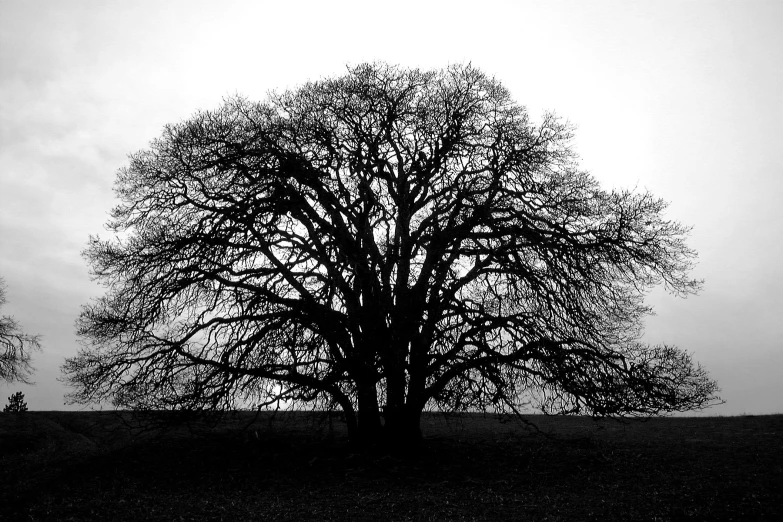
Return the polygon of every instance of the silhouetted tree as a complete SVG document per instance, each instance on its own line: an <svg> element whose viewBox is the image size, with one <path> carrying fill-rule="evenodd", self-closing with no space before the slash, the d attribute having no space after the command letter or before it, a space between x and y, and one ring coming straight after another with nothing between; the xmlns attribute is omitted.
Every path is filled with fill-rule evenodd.
<svg viewBox="0 0 783 522"><path fill-rule="evenodd" d="M27 404L24 400L24 394L20 391L15 393L8 398L8 404L4 407L3 412L8 413L19 413L26 412L28 409Z"/></svg>
<svg viewBox="0 0 783 522"><path fill-rule="evenodd" d="M19 382L30 384L29 377L33 370L31 363L31 351L40 350L40 336L24 334L16 321L11 316L0 316L0 380L11 382ZM5 284L2 278L0 278L0 308L6 303Z"/></svg>
<svg viewBox="0 0 783 522"><path fill-rule="evenodd" d="M318 407L337 405L345 412L351 438L374 440L384 432L401 441L420 437L419 418L424 408L514 410L531 401L546 412L641 416L708 406L718 387L687 354L670 346L647 346L638 342L643 317L651 310L642 303L645 290L660 283L678 296L696 292L700 283L687 277L694 254L683 242L689 229L661 217L667 204L647 193L603 191L589 174L579 170L569 146L570 128L548 113L536 126L500 83L468 65L430 72L367 63L351 69L342 77L315 82L257 103L232 97L219 109L171 126L118 173L115 191L121 202L112 212L112 240L91 239L85 255L96 278L108 286L107 295L84 307L77 325L83 349L63 366L74 403L109 400L124 408L211 410L283 400Z"/></svg>

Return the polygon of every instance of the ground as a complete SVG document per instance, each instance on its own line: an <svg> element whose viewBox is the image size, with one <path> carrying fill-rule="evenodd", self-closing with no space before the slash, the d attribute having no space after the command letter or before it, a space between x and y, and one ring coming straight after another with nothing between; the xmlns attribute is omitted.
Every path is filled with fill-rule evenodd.
<svg viewBox="0 0 783 522"><path fill-rule="evenodd" d="M477 414L456 415L426 414L423 419L424 443L416 453L404 455L354 450L347 442L344 423L317 413L282 413L255 418L246 412L212 427L199 422L163 433L128 431L118 414L96 412L31 412L0 415L0 520L494 520L783 520L783 415L703 418L663 418L625 424L574 417L527 416L546 436L518 421Z"/></svg>

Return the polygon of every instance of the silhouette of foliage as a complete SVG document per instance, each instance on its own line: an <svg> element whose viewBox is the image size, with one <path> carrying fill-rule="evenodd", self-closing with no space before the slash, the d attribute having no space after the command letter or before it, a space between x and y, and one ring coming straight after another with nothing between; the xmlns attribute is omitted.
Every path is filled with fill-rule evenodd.
<svg viewBox="0 0 783 522"><path fill-rule="evenodd" d="M23 333L17 322L11 316L0 316L0 379L9 382L19 382L30 384L29 377L33 370L31 363L31 351L40 350L40 337L36 335L32 336ZM0 307L7 303L4 280L0 277Z"/></svg>
<svg viewBox="0 0 783 522"><path fill-rule="evenodd" d="M659 284L678 296L696 293L701 282L687 278L695 253L684 244L688 228L662 217L666 203L646 192L604 191L589 174L579 169L570 147L571 129L550 113L535 125L500 83L469 65L428 72L375 63L350 68L344 76L310 83L257 104L236 96L217 109L167 127L148 149L134 154L117 176L116 193L121 202L112 212L113 239L91 238L85 256L95 277L109 288L106 295L84 307L77 325L83 348L63 365L74 403L110 400L120 408L207 410L288 403L342 409L353 439L415 440L420 435L419 418L424 409L517 411L531 402L547 413L585 413L598 416L644 416L703 407L716 400L717 385L686 353L670 346L648 346L639 342L643 318L651 311L643 302L644 291Z"/></svg>
<svg viewBox="0 0 783 522"><path fill-rule="evenodd" d="M24 400L24 394L20 391L15 393L8 398L8 404L4 407L3 411L6 413L19 413L26 412L28 409L27 404Z"/></svg>

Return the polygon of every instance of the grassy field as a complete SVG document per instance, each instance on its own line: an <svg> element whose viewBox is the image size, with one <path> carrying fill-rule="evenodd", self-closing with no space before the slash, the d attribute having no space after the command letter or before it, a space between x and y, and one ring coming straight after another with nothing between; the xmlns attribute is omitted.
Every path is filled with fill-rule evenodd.
<svg viewBox="0 0 783 522"><path fill-rule="evenodd" d="M423 420L425 439L420 451L410 456L357 453L346 443L345 426L320 414L294 413L261 416L250 425L252 415L243 414L213 427L201 424L180 427L164 434L129 432L116 414L91 412L30 412L20 415L0 413L0 520L550 520L783 520L783 415L712 418L665 418L625 424L570 417L528 417L546 436L516 421L502 422L495 416L427 414Z"/></svg>

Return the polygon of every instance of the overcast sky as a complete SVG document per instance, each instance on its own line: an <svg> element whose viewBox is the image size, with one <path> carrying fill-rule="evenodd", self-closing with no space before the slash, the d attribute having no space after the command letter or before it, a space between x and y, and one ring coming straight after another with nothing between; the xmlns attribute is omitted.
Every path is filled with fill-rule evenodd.
<svg viewBox="0 0 783 522"><path fill-rule="evenodd" d="M148 2L0 1L0 275L6 280L8 301L0 315L13 315L28 333L41 333L44 351L35 357L35 386L0 384L0 400L21 389L31 410L65 409L59 366L78 349L73 325L81 306L104 291L90 277L81 253L90 234L106 233L103 226L115 201L112 191L116 170L127 163L127 154L145 148L167 123L179 122L200 109L217 108L225 96L237 93L262 100L270 90L296 87L306 81L345 73L345 65L377 60L426 69L469 62L501 81L535 118L550 109L577 126L575 144L583 165L607 188L644 188L671 202L666 216L694 227L688 244L700 253L694 277L706 280L701 294L680 300L656 290L648 297L658 314L648 320L645 341L675 344L693 354L719 382L725 403L706 414L783 413L783 210L783 1L718 1L428 2L281 2Z"/></svg>

